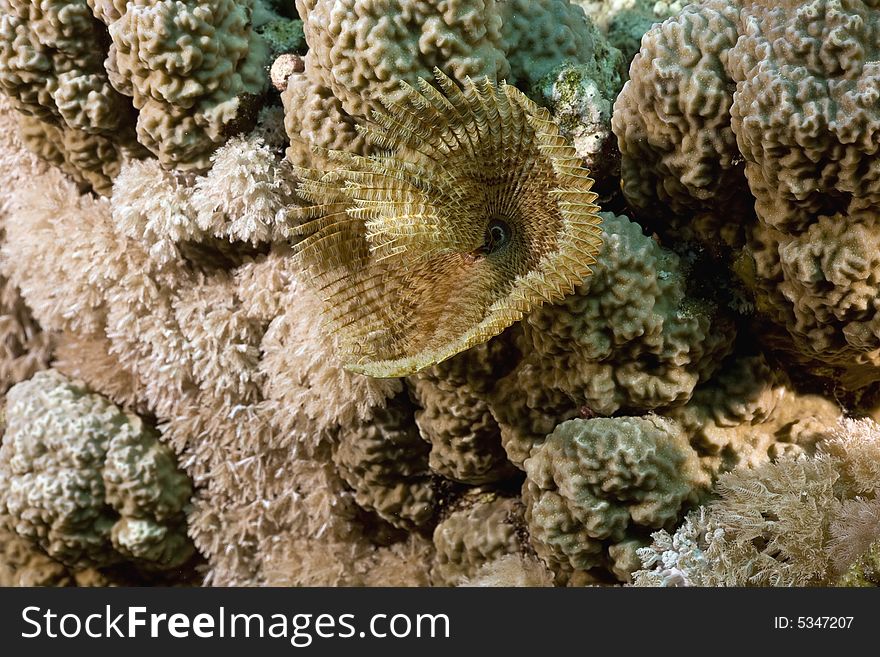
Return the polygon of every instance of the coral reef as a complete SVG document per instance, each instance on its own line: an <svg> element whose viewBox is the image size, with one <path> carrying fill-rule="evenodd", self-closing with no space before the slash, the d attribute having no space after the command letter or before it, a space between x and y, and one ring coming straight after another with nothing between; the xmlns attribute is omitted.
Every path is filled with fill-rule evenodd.
<svg viewBox="0 0 880 657"><path fill-rule="evenodd" d="M880 459L880 426L870 420L846 420L821 443L817 456L787 456L753 469L740 467L722 476L717 484L718 499L691 513L673 536L664 530L654 535L654 544L638 551L645 568L633 574L636 584L646 586L793 586L836 584L876 586L876 548L880 535Z"/></svg>
<svg viewBox="0 0 880 657"><path fill-rule="evenodd" d="M880 580L880 369L877 322L876 65L880 10L868 0L703 0L695 4L646 0L341 0L130 0L0 0L0 425L0 584L18 586L550 586L617 585L876 586Z"/></svg>
<svg viewBox="0 0 880 657"><path fill-rule="evenodd" d="M490 409L501 428L502 442L510 460L520 465L534 445L539 443L561 422L585 414L643 413L686 403L699 383L709 378L725 355L732 349L736 331L728 314L711 301L687 295L687 270L679 257L644 235L637 223L603 212L604 242L591 276L562 302L535 310L522 323L522 332L516 341L523 355L511 373L501 379L490 395Z"/></svg>
<svg viewBox="0 0 880 657"><path fill-rule="evenodd" d="M188 181L170 176L153 164L135 164L142 194L121 187L113 201L84 197L55 173L41 179L48 189L19 189L3 269L16 279L43 326L65 334L59 349L60 367L114 400L160 417L163 441L177 451L197 491L187 521L196 546L210 560L207 581L214 584L255 584L267 581L272 564L282 562L287 554L298 554L299 568L284 571L285 581L297 583L355 583L372 569L366 559L377 550L364 532L351 529L359 514L348 494L330 459L331 443L339 426L349 426L402 387L398 381L375 381L345 373L330 356L334 347L321 332L316 304L293 280L289 262L278 253L254 251L251 232L233 249L228 228L237 225L257 232L273 224L278 208L269 202L278 195L273 177L247 173L265 151L256 142L232 143L227 150L249 149L246 158L216 156L262 186L264 202L249 203L247 195L228 205L225 186L199 185L202 176ZM213 191L217 204L205 203L219 231L200 232L192 200ZM401 560L409 553L394 544L373 559ZM57 253L80 254L81 259L59 270ZM318 568L321 558L337 560L345 567ZM241 220L256 208L266 211L254 221ZM18 247L30 254L23 259L13 253ZM281 165L273 161L269 171L279 174ZM234 168L224 180L239 180ZM278 535L291 537L280 545Z"/></svg>
<svg viewBox="0 0 880 657"><path fill-rule="evenodd" d="M822 378L833 378L842 388L859 389L880 379L876 322L876 237L877 33L880 16L874 2L744 2L737 0L709 0L690 6L646 34L630 72L631 78L615 103L613 125L623 155L622 172L625 195L637 213L650 214L658 230L675 241L696 243L727 263L769 325L766 342Z"/></svg>
<svg viewBox="0 0 880 657"><path fill-rule="evenodd" d="M554 121L559 125L559 132L574 148L576 153L597 183L597 189L604 189L612 181L616 182L619 171L619 156L616 139L611 129L611 112L613 97L603 89L591 67L581 64L567 63L552 70L533 87L533 94L539 102L548 108ZM616 92L620 85L616 79L610 86Z"/></svg>
<svg viewBox="0 0 880 657"><path fill-rule="evenodd" d="M415 415L416 422L422 437L430 444L429 463L431 470L451 480L476 485L508 479L514 471L507 459L501 444L500 430L484 398L467 387L451 387L447 378L435 379L422 376L412 384L411 389L421 408Z"/></svg>
<svg viewBox="0 0 880 657"><path fill-rule="evenodd" d="M341 476L355 492L355 499L361 507L372 511L391 524L403 528L417 527L430 522L434 513L436 495L428 468L427 456L428 446L422 442L412 421L412 411L405 402L397 401L374 413L368 422L359 422L350 427L344 428L334 449L333 459Z"/></svg>
<svg viewBox="0 0 880 657"><path fill-rule="evenodd" d="M61 168L78 180L102 193L108 193L113 178L125 156L138 154L134 131L134 112L130 101L112 85L104 63L107 35L103 27L93 16L85 0L41 2L26 0L4 0L0 5L0 88L22 114L22 126L28 146L46 160Z"/></svg>
<svg viewBox="0 0 880 657"><path fill-rule="evenodd" d="M564 62L577 62L588 69L608 102L612 100L619 87L620 55L585 17L583 10L565 0L465 0L451 4L437 0L399 0L378 5L367 0L297 0L308 47L302 74L292 76L283 97L287 114L286 125L291 140L290 159L297 164L323 166L320 157L316 161L310 150L315 147L368 154L368 144L354 133L354 125L388 103L402 100L400 81L415 87L419 79L430 79L436 67L461 84L468 78L485 78L495 83L505 80L526 90Z"/></svg>
<svg viewBox="0 0 880 657"><path fill-rule="evenodd" d="M0 404L10 386L28 378L36 372L47 367L53 350L53 336L42 330L16 287L0 272ZM0 194L0 242L5 234L4 226L14 212L14 205L10 196L10 191L45 173L46 165L33 154L26 151L16 130L17 120L10 101L0 94L0 175L6 183Z"/></svg>
<svg viewBox="0 0 880 657"><path fill-rule="evenodd" d="M107 66L112 72L115 85L130 97L138 111L137 128L138 140L164 163L203 169L211 152L228 137L229 124L241 120L250 97L259 96L265 89L267 82L263 67L268 63L269 49L265 41L252 27L253 0L220 0L210 3L163 0L153 3L136 2L125 5L125 12L108 26L112 44Z"/></svg>

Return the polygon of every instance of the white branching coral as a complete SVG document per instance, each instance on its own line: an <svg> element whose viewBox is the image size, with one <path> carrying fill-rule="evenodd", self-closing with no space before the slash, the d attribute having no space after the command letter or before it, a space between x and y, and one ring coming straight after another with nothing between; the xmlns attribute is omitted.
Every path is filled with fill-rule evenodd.
<svg viewBox="0 0 880 657"><path fill-rule="evenodd" d="M180 248L187 242L197 242L212 238L228 242L249 243L254 246L285 239L290 231L282 211L296 202L292 172L286 163L279 162L267 146L258 137L234 137L218 149L211 158L213 165L208 173L194 178L165 170L155 161L134 161L126 164L119 175L112 199L114 219L129 238L147 241L153 259L162 264L181 257Z"/></svg>
<svg viewBox="0 0 880 657"><path fill-rule="evenodd" d="M873 420L845 420L821 445L817 456L784 457L756 468L741 467L721 476L715 489L720 498L691 513L673 536L664 530L654 535L654 544L639 551L644 567L634 575L635 584L647 586L693 585L702 586L796 586L845 584L851 568L866 568L860 561L880 542L880 428Z"/></svg>
<svg viewBox="0 0 880 657"><path fill-rule="evenodd" d="M271 151L260 140L238 137L230 140L212 156L212 165L209 172L197 180L191 200L199 229L217 237L225 236L229 241L257 244L283 240L289 236L289 229L283 220L282 209L291 204L294 198L292 173L284 162L279 165Z"/></svg>

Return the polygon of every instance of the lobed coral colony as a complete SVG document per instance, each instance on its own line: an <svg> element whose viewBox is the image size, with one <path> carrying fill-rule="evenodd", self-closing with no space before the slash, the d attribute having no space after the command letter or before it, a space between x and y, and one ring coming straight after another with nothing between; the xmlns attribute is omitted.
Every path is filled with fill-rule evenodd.
<svg viewBox="0 0 880 657"><path fill-rule="evenodd" d="M613 0L0 0L0 585L142 585L679 586L878 586L880 578L880 0L701 0L695 3Z"/></svg>

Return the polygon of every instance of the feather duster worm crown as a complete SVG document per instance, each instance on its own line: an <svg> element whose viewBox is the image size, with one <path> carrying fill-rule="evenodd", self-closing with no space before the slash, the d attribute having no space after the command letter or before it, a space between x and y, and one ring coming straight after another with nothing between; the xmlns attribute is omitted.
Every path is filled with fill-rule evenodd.
<svg viewBox="0 0 880 657"><path fill-rule="evenodd" d="M362 128L370 141L384 151L369 158L335 150L327 154L335 168L328 173L301 169L300 193L314 205L293 211L302 223L296 231L306 238L295 247L308 278L320 292L329 329L338 334L342 360L350 370L377 377L406 376L492 338L540 304L561 300L589 275L602 241L592 180L571 146L561 137L549 114L512 86L468 79L461 87L435 69L438 89L421 79L417 90L403 83L399 99L383 103L385 111L374 113L372 125Z"/></svg>

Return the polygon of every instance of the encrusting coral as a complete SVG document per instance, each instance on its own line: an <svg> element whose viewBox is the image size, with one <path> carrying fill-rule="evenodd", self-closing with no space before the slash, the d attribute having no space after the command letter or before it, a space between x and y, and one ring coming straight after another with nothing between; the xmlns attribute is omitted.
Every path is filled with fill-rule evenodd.
<svg viewBox="0 0 880 657"><path fill-rule="evenodd" d="M0 0L0 147L0 477L0 584L104 587L115 584L516 586L701 583L875 585L880 577L877 428L866 416L878 417L879 386L864 386L874 378L875 213L871 111L876 10L871 3L710 0L683 10L680 2L582 0L598 29L568 0L345 0L286 1ZM628 57L647 30L627 88L611 107L626 76L616 42Z"/></svg>
<svg viewBox="0 0 880 657"><path fill-rule="evenodd" d="M536 84L533 92L538 102L548 108L563 137L572 144L577 154L600 186L612 179L616 183L616 176L619 172L619 156L616 139L611 129L611 110L614 96L604 92L590 67L579 64L567 63L554 69Z"/></svg>
<svg viewBox="0 0 880 657"><path fill-rule="evenodd" d="M616 101L613 122L623 156L622 171L624 191L631 206L663 234L685 247L689 241L727 263L764 318L768 343L823 378L833 377L842 388L859 389L880 379L880 332L877 328L877 208L878 60L880 9L875 2L708 0L694 4L647 33L630 70L631 79Z"/></svg>
<svg viewBox="0 0 880 657"><path fill-rule="evenodd" d="M336 169L326 173L304 169L300 193L317 204L293 216L314 217L296 231L307 236L296 248L307 274L324 298L328 329L341 334L343 359L351 370L375 376L402 376L423 369L491 338L539 304L561 300L589 273L601 243L591 178L547 114L514 87L467 80L462 89L439 71L435 74L442 93L423 80L417 90L404 85L400 99L373 115L374 124L364 129L369 140L393 152L368 158L337 150L328 154Z"/></svg>
<svg viewBox="0 0 880 657"><path fill-rule="evenodd" d="M402 398L390 401L386 408L376 411L368 422L358 422L342 429L339 440L334 447L333 459L342 477L355 491L355 498L361 507L374 511L383 519L396 526L407 528L423 526L434 517L436 494L427 462L428 446L422 442L412 420L412 408Z"/></svg>
<svg viewBox="0 0 880 657"><path fill-rule="evenodd" d="M85 185L107 194L124 156L139 155L134 130L134 111L129 100L113 87L103 64L107 39L103 26L94 19L86 0L41 2L25 0L4 0L0 5L0 88L12 101L17 110L22 113L21 125L28 147Z"/></svg>
<svg viewBox="0 0 880 657"><path fill-rule="evenodd" d="M0 456L0 514L8 527L42 548L52 558L73 567L101 567L128 559L149 568L166 569L177 568L189 560L195 551L186 534L186 507L192 492L190 480L177 467L173 454L139 418L122 413L118 408L51 369L15 386L7 393L6 430Z"/></svg>
<svg viewBox="0 0 880 657"><path fill-rule="evenodd" d="M452 388L439 381L422 378L413 382L411 390L421 409L416 411L415 419L422 437L430 444L429 465L431 470L452 480L472 484L484 484L509 478L514 471L507 459L501 444L500 430L485 400L466 387Z"/></svg>
<svg viewBox="0 0 880 657"><path fill-rule="evenodd" d="M421 437L430 444L429 465L433 472L454 481L475 485L508 480L515 472L515 467L509 462L502 446L500 429L490 410L487 395L497 379L515 364L518 353L511 343L509 332L415 374L407 380L410 393L420 407L414 415Z"/></svg>

